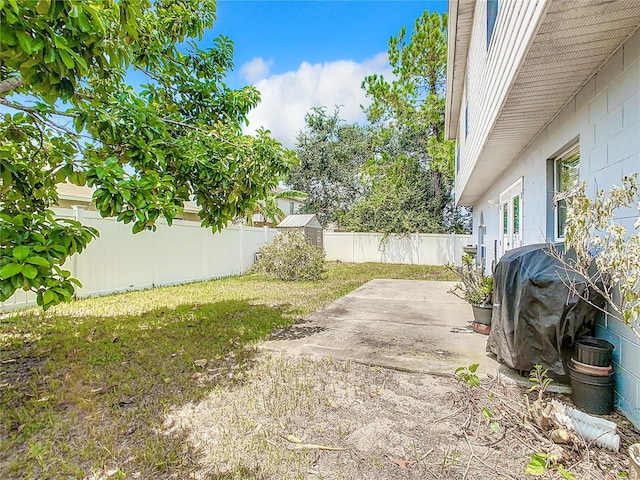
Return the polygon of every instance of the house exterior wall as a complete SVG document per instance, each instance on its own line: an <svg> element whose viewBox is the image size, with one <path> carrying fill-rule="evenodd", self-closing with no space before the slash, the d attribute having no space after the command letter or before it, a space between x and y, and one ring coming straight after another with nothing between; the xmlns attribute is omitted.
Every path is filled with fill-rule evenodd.
<svg viewBox="0 0 640 480"><path fill-rule="evenodd" d="M467 63L465 83L457 135L460 159L456 175L456 192L459 194L470 177L477 160L507 96L510 87L516 75L546 4L547 0L538 0L529 2L501 0L491 40L487 47L487 2L481 1L476 3Z"/></svg>
<svg viewBox="0 0 640 480"><path fill-rule="evenodd" d="M640 30L620 48L602 68L571 100L565 107L511 164L498 180L474 206L474 225L479 225L481 212L487 227L485 241L489 263L494 260L493 245L496 240L501 247L499 233L500 221L497 200L502 192L519 178L523 178L523 243L529 244L555 240L547 223L553 186L547 176L547 162L568 145L575 141L579 142L581 159L580 178L586 181L592 194L598 188L606 188L620 183L623 175L640 171ZM637 212L629 211L626 216L630 225L637 216Z"/></svg>
<svg viewBox="0 0 640 480"><path fill-rule="evenodd" d="M303 206L304 202L298 199L294 198L282 198L277 200L279 208L285 213L285 215L297 214L301 207Z"/></svg>
<svg viewBox="0 0 640 480"><path fill-rule="evenodd" d="M297 198L278 198L276 201L278 206L286 216L293 214L297 214L302 206L304 205L304 201ZM261 214L257 213L252 215L251 220L254 225L266 225L272 227L274 226Z"/></svg>
<svg viewBox="0 0 640 480"><path fill-rule="evenodd" d="M592 195L596 189L608 189L615 184L619 185L624 174L640 172L640 30L638 30L602 67L531 142L473 207L476 230L482 215L486 228L485 241L488 265L499 259L501 248L501 221L497 204L501 193L521 177L523 186L521 218L523 244L530 244L555 240L549 217L554 187L548 173L549 160L577 139L580 149L580 177L587 182ZM618 407L640 428L640 341L625 325L613 319L604 318L597 324L596 335L606 339L615 345L614 357L616 376L616 400ZM631 226L637 217L637 211L627 211L621 219ZM463 128L463 118L459 124Z"/></svg>

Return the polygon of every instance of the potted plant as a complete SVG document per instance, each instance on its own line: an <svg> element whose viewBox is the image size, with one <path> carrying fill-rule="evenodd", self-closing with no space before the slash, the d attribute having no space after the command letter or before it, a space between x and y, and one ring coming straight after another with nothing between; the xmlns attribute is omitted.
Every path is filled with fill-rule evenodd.
<svg viewBox="0 0 640 480"><path fill-rule="evenodd" d="M474 317L474 321L479 324L486 325L491 325L493 285L493 277L489 275L485 275L482 268L476 264L471 256L467 255L462 257L462 267L457 267L449 264L448 268L460 278L461 283L456 284L449 292L470 303L473 309Z"/></svg>
<svg viewBox="0 0 640 480"><path fill-rule="evenodd" d="M571 256L564 256L556 251L557 256L568 270L579 274L582 282L605 299L607 306L604 310L607 315L629 326L636 337L640 336L640 216L633 217L629 212L640 211L640 173L634 173L623 177L621 186L615 186L609 191L599 190L592 196L588 196L586 183L582 182L574 188L573 195L567 199L567 224L565 232L565 250L573 252ZM640 442L629 446L630 479L640 478ZM568 285L572 292L601 310L603 308L592 301L577 285Z"/></svg>

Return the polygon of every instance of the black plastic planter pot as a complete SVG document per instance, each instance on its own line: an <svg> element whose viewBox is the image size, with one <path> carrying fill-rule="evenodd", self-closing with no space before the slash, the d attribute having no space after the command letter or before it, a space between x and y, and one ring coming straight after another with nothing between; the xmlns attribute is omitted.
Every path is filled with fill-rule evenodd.
<svg viewBox="0 0 640 480"><path fill-rule="evenodd" d="M575 359L580 362L585 364L605 367L611 365L612 358L612 354L614 347L611 343L605 340L594 337L586 336L578 337L575 341Z"/></svg>
<svg viewBox="0 0 640 480"><path fill-rule="evenodd" d="M576 406L588 413L601 415L610 413L613 409L614 377L613 371L608 375L593 375L577 371L574 367L568 364L572 393L571 397Z"/></svg>

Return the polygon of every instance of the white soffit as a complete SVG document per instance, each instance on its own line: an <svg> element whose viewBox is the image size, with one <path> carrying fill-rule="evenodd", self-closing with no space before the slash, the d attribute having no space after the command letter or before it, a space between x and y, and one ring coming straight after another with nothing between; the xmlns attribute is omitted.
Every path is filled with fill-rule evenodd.
<svg viewBox="0 0 640 480"><path fill-rule="evenodd" d="M611 56L640 27L640 0L553 0L534 39L499 115L460 199L460 204L472 204L489 188L491 184L588 81Z"/></svg>

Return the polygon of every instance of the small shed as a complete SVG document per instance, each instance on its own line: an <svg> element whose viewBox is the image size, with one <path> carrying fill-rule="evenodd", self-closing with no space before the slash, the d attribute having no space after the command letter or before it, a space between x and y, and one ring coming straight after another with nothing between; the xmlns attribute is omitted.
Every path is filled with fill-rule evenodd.
<svg viewBox="0 0 640 480"><path fill-rule="evenodd" d="M289 215L281 222L277 226L278 229L284 231L291 229L303 230L313 245L323 247L323 229L315 214L296 214L292 215Z"/></svg>

